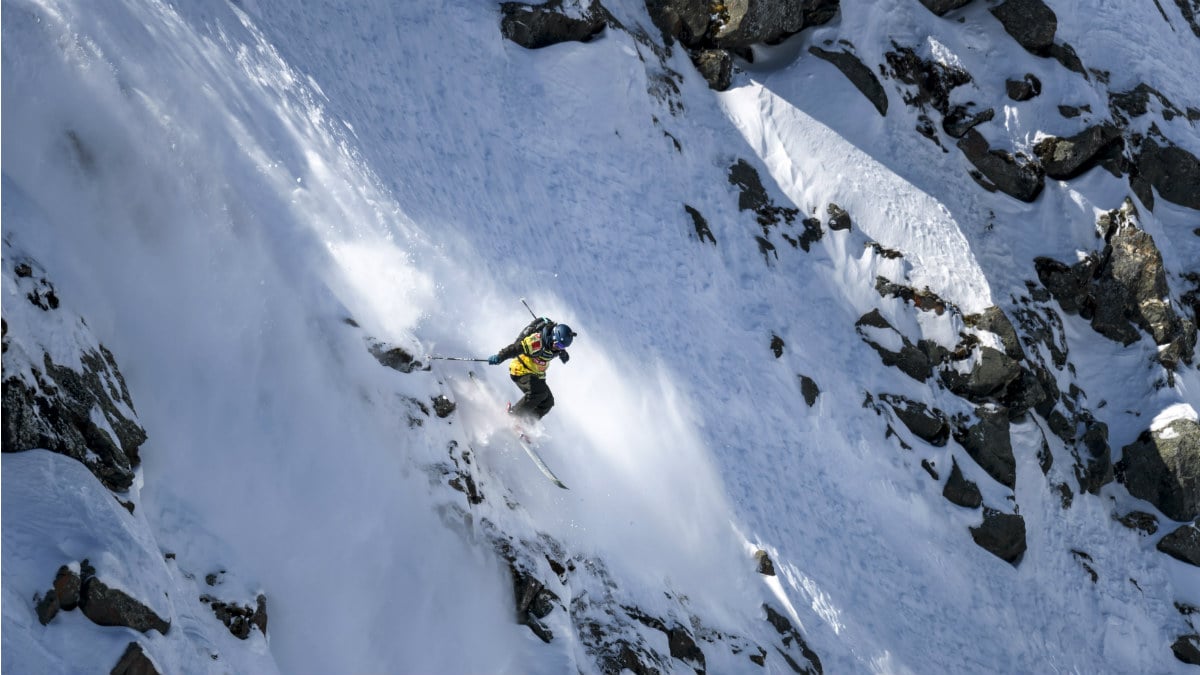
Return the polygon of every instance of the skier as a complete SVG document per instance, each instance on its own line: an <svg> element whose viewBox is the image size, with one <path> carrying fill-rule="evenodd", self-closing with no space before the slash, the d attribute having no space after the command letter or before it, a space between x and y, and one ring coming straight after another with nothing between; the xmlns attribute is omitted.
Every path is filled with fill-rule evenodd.
<svg viewBox="0 0 1200 675"><path fill-rule="evenodd" d="M559 358L564 363L568 363L569 355L565 348L570 346L575 334L567 324L557 324L546 317L539 317L525 327L515 341L487 359L489 364L497 365L508 359L514 359L509 367L511 378L524 394L521 400L509 408L510 414L537 419L544 417L554 405L554 398L545 380L547 368L552 360Z"/></svg>

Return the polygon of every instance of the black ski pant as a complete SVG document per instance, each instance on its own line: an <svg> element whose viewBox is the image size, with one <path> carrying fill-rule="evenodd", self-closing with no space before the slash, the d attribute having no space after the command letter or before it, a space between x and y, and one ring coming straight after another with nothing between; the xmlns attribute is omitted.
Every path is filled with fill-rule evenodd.
<svg viewBox="0 0 1200 675"><path fill-rule="evenodd" d="M518 376L514 375L510 377L525 395L510 409L513 415L532 416L539 419L546 415L554 405L553 395L544 378L540 378L530 374Z"/></svg>

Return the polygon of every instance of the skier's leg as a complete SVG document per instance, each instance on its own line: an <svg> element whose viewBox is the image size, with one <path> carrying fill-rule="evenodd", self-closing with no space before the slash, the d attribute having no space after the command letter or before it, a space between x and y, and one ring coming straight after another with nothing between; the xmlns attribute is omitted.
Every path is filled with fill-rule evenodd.
<svg viewBox="0 0 1200 675"><path fill-rule="evenodd" d="M530 385L531 389L528 397L534 413L539 419L547 414L554 405L554 397L545 380L540 378L534 378Z"/></svg>
<svg viewBox="0 0 1200 675"><path fill-rule="evenodd" d="M511 406L509 410L510 414L518 416L530 416L535 414L534 409L535 407L531 398L533 394L532 383L538 379L529 374L520 376L514 375L510 376L514 383L523 393L523 397L517 402Z"/></svg>

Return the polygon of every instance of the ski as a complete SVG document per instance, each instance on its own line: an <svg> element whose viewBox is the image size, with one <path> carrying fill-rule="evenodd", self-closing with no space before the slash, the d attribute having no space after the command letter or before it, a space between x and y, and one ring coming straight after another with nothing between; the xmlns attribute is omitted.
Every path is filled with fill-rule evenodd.
<svg viewBox="0 0 1200 675"><path fill-rule="evenodd" d="M535 443L528 433L517 424L513 424L512 431L518 443L544 476L559 488L569 489L550 469L535 449ZM472 371L467 374L471 382L482 391L491 395L486 386Z"/></svg>
<svg viewBox="0 0 1200 675"><path fill-rule="evenodd" d="M569 489L549 468L534 448L533 442L528 435L519 429L515 429L516 436L521 446L544 476L557 486L563 489Z"/></svg>

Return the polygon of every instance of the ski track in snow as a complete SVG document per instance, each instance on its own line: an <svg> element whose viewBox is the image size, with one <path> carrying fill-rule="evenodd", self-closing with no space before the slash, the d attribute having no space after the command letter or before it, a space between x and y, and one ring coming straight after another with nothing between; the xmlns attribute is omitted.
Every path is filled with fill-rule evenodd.
<svg viewBox="0 0 1200 675"><path fill-rule="evenodd" d="M1005 492L953 445L933 449L862 406L866 393L900 393L956 414L968 404L885 368L854 332L854 320L876 306L905 336L954 344L962 318L928 316L874 291L876 276L934 291L967 313L1015 302L1037 255L1068 256L1093 246L1095 214L1116 207L1125 192L1106 173L1055 184L1032 206L982 192L965 177L964 161L911 132L914 115L885 78L892 108L883 120L830 64L811 58L739 75L730 92L712 95L678 48L665 66L679 72L679 117L646 92L664 72L651 49L614 29L592 42L527 51L501 38L496 7L463 0L404 5L379 0L348 9L317 2L164 3L9 0L4 1L4 240L33 256L120 364L148 435L138 518L180 562L169 578L180 583L183 566L227 566L266 588L272 605L270 649L282 672L589 672L562 611L550 615L560 640L546 647L511 621L511 581L480 541L446 526L443 507L462 496L431 484L425 468L445 462L451 440L472 451L485 501L470 510L517 538L553 537L606 563L628 596L656 609L665 591L683 597L708 626L768 641L758 607L770 597L787 610L830 672L1185 672L1161 639L1187 630L1171 602L1200 603L1198 578L1110 519L1109 492L1063 510L1036 463L1042 436L1029 422L1014 427L1018 500L1030 534L1027 558L1017 570L970 543L980 514L950 505L919 465L923 457L948 473L952 455L995 507L1012 509ZM528 318L517 297L580 332L570 364L554 364L549 377L557 402L539 452L571 490L550 486L504 430L503 401L517 396L503 368L475 367L484 385L472 392L464 365L439 361L430 373L403 375L381 368L365 349L368 336L421 353L488 355L507 343ZM843 1L843 17L776 49L854 34L870 65L892 37L999 78L988 58L1030 61L982 6L963 9L969 23L948 28L916 3ZM1194 370L1174 388L1155 388L1142 350L1123 352L1071 316L1066 329L1089 404L1105 400L1114 453L1151 422L1120 411L1200 402ZM753 214L740 211L726 171L739 158L752 161L774 201L820 218L831 201L850 211L853 232L827 232L808 254L780 243L774 259L759 254ZM13 554L14 477L27 457L5 458L5 671L37 661L42 646L25 602L78 547L26 561ZM1089 64L1149 63L1174 45L1120 41L1111 56L1085 40L1087 2L1059 1L1060 32ZM264 672L263 659L239 657L189 604L177 602L179 626L218 648L241 672ZM1005 134L1029 141L1049 118L1050 95L1021 108L1004 102ZM1031 64L1043 82L1107 112L1095 89L1044 58ZM1149 43L1158 9L1104 6L1097 23L1128 26ZM1144 223L1162 246L1194 214L1162 204ZM1183 105L1195 85L1169 68L1137 70ZM414 403L450 391L460 408L448 421L420 418ZM605 4L629 27L655 32L638 1ZM183 638L161 639L178 671L203 672ZM1187 269L1198 248L1189 241L1163 250L1170 269ZM718 245L696 239L684 202L705 214ZM797 374L813 377L822 392L811 409L801 399ZM780 576L756 575L752 552L768 549ZM863 245L872 240L905 252L903 261L886 261ZM1168 131L1195 153L1196 133L1177 121ZM109 636L84 640L81 650L119 653ZM1087 551L1100 578L1092 584L1072 549ZM901 430L914 452L883 436L885 422ZM1171 3L1163 3L1184 46L1186 29ZM1055 439L1059 480L1072 459ZM1004 90L1001 80L976 83L974 95ZM767 347L773 333L787 342L778 360ZM70 615L51 627L88 629ZM1027 233L1000 237L988 224Z"/></svg>

